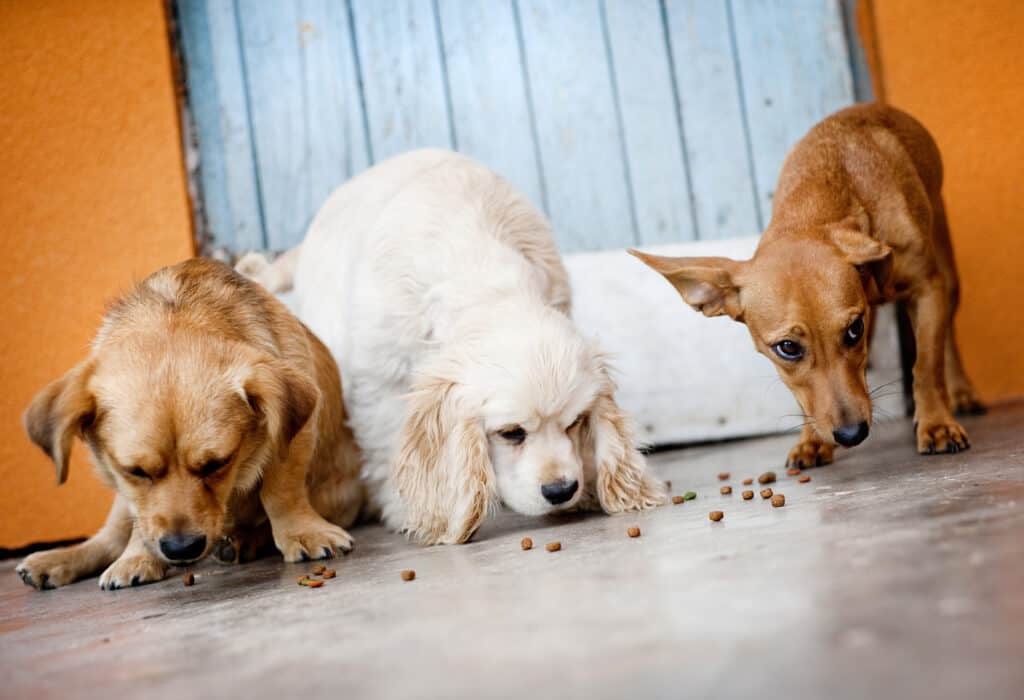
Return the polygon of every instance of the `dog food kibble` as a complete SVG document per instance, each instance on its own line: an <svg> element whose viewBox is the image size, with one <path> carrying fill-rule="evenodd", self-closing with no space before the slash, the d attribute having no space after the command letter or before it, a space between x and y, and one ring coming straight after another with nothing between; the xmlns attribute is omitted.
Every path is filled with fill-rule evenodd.
<svg viewBox="0 0 1024 700"><path fill-rule="evenodd" d="M322 575L323 579L332 579L336 577L336 570L332 569L325 569Z"/></svg>
<svg viewBox="0 0 1024 700"><path fill-rule="evenodd" d="M720 493L723 495L729 495L733 492L731 486L722 486L720 489Z"/></svg>
<svg viewBox="0 0 1024 700"><path fill-rule="evenodd" d="M682 504L684 501L684 497L679 495L676 495L671 498L673 504Z"/></svg>
<svg viewBox="0 0 1024 700"><path fill-rule="evenodd" d="M318 588L324 585L324 580L317 580L309 579L305 585L311 588Z"/></svg>
<svg viewBox="0 0 1024 700"><path fill-rule="evenodd" d="M639 537L641 533L640 528L636 527L631 527L627 529L627 533L630 538L634 538Z"/></svg>
<svg viewBox="0 0 1024 700"><path fill-rule="evenodd" d="M709 514L709 519L716 522L722 520L725 514L721 511L711 511Z"/></svg>
<svg viewBox="0 0 1024 700"><path fill-rule="evenodd" d="M730 473L728 472L722 472L718 474L719 481L720 480L726 480L730 477Z"/></svg>
<svg viewBox="0 0 1024 700"><path fill-rule="evenodd" d="M561 546L560 542L556 542L547 543L545 547L548 552L556 552L560 550Z"/></svg>
<svg viewBox="0 0 1024 700"><path fill-rule="evenodd" d="M301 586L306 586L309 581L310 580L308 575L303 575L296 580L297 584Z"/></svg>
<svg viewBox="0 0 1024 700"><path fill-rule="evenodd" d="M689 491L683 495L683 499L686 501L692 500L696 498L697 494L695 492Z"/></svg>
<svg viewBox="0 0 1024 700"><path fill-rule="evenodd" d="M772 506L777 508L785 506L785 496L780 493L772 495L771 502Z"/></svg>
<svg viewBox="0 0 1024 700"><path fill-rule="evenodd" d="M402 580L407 582L415 580L416 574L414 570L404 570L400 572L400 574Z"/></svg>
<svg viewBox="0 0 1024 700"><path fill-rule="evenodd" d="M798 479L799 483L806 483L811 481L811 476L802 476Z"/></svg>
<svg viewBox="0 0 1024 700"><path fill-rule="evenodd" d="M742 481L743 486L744 485L750 485L754 482L752 478L747 478Z"/></svg>
<svg viewBox="0 0 1024 700"><path fill-rule="evenodd" d="M521 549L525 551L525 550L529 550L533 548L533 543L532 539L528 537L524 537L521 541Z"/></svg>
<svg viewBox="0 0 1024 700"><path fill-rule="evenodd" d="M312 573L315 575L322 575L327 568L323 565L318 565L312 568Z"/></svg>
<svg viewBox="0 0 1024 700"><path fill-rule="evenodd" d="M195 575L191 572L187 572L183 577L183 582L184 586L193 586L195 583Z"/></svg>
<svg viewBox="0 0 1024 700"><path fill-rule="evenodd" d="M760 491L760 494L763 499L771 498L773 494L773 490L770 488L765 488Z"/></svg>
<svg viewBox="0 0 1024 700"><path fill-rule="evenodd" d="M774 471L769 471L762 474L758 477L758 482L763 485L766 484L771 483L776 481L776 475Z"/></svg>
<svg viewBox="0 0 1024 700"><path fill-rule="evenodd" d="M753 498L753 491L749 490L745 490L742 492L742 496L744 500L749 500Z"/></svg>
<svg viewBox="0 0 1024 700"><path fill-rule="evenodd" d="M800 474L802 469L794 467L787 470L787 475L790 476L796 476Z"/></svg>

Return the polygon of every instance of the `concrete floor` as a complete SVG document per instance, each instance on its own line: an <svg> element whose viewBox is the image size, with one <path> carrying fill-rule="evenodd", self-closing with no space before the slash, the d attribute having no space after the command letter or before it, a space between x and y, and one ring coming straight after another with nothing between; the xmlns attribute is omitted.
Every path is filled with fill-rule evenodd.
<svg viewBox="0 0 1024 700"><path fill-rule="evenodd" d="M901 421L878 427L865 446L841 454L836 465L807 471L813 481L801 485L777 468L793 438L781 437L661 454L652 459L677 494L693 489L697 500L639 515L535 520L504 513L469 545L420 549L377 527L358 529L356 552L337 564L339 576L320 589L299 588L294 578L311 567L270 560L244 566L201 565L195 587L184 588L179 575L158 585L101 593L93 580L41 594L24 586L13 572L14 562L0 562L0 697L291 698L622 697L1023 698L1024 681L1024 404L965 421L975 447L958 455L921 458L914 453L910 424ZM761 499L742 501L740 479L775 467L788 504L777 510ZM733 496L719 495L719 471L732 472ZM542 544L560 539L563 551L548 554ZM521 552L519 540L529 534L538 546ZM400 569L416 569L415 582L400 581ZM713 508L726 512L720 524L707 519ZM626 538L632 524L643 529L640 539Z"/></svg>

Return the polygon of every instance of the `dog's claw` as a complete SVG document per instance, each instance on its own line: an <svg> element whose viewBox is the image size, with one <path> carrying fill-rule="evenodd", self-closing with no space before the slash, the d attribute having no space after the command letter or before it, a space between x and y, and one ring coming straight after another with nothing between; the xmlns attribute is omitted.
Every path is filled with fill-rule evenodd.
<svg viewBox="0 0 1024 700"><path fill-rule="evenodd" d="M99 584L101 589L110 591L137 586L161 580L166 576L167 565L147 554L143 555L123 555L113 563L101 574Z"/></svg>
<svg viewBox="0 0 1024 700"><path fill-rule="evenodd" d="M238 554L239 550L229 537L223 537L215 546L212 555L219 561L226 564L233 564L238 562L239 556Z"/></svg>
<svg viewBox="0 0 1024 700"><path fill-rule="evenodd" d="M921 455L956 454L969 448L969 441L966 433L960 425L950 418L946 420L934 422L920 421L917 429L918 451Z"/></svg>
<svg viewBox="0 0 1024 700"><path fill-rule="evenodd" d="M19 576L24 584L34 587L35 586L30 573L27 569L20 567L16 569L16 572Z"/></svg>
<svg viewBox="0 0 1024 700"><path fill-rule="evenodd" d="M333 558L339 551L343 552L352 549L352 538L345 530L326 521L309 523L308 529L300 529L292 530L290 534L282 536L275 535L275 543L286 560L291 562L308 561L313 558Z"/></svg>
<svg viewBox="0 0 1024 700"><path fill-rule="evenodd" d="M789 453L786 463L787 467L806 468L828 464L833 462L834 448L817 440L811 439L801 441Z"/></svg>

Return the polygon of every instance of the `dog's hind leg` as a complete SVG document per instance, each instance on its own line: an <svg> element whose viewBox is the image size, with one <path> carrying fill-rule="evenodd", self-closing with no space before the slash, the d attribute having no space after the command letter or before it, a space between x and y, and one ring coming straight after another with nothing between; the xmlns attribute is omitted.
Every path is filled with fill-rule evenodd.
<svg viewBox="0 0 1024 700"><path fill-rule="evenodd" d="M106 568L120 556L127 546L132 530L132 519L127 505L122 497L118 494L102 528L92 537L80 544L31 554L17 566L16 571L25 583L39 589L53 589L98 573Z"/></svg>
<svg viewBox="0 0 1024 700"><path fill-rule="evenodd" d="M978 397L963 367L956 340L953 319L958 308L960 299L959 279L957 274L945 209L941 196L932 201L934 236L938 266L946 285L950 300L950 322L945 343L945 376L952 409L955 413L975 415L984 413L985 409Z"/></svg>
<svg viewBox="0 0 1024 700"><path fill-rule="evenodd" d="M932 275L915 290L908 306L916 342L916 356L913 370L916 432L919 454L955 452L969 447L968 437L962 426L953 418L945 381L945 350L952 317L945 285L940 275Z"/></svg>

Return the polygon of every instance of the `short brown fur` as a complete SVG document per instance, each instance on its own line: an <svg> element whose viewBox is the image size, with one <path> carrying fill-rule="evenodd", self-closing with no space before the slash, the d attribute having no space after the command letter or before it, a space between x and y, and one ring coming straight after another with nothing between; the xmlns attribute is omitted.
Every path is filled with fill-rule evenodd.
<svg viewBox="0 0 1024 700"><path fill-rule="evenodd" d="M104 528L83 544L30 555L16 569L25 582L38 588L54 588L103 571L100 587L113 589L162 579L171 565L190 563L212 553L232 561L260 555L273 543L288 561L329 556L351 549L352 539L344 529L356 519L363 501L358 452L346 422L339 371L326 347L274 297L220 263L197 258L158 271L110 306L87 359L37 394L25 414L25 425L31 439L55 461L58 483L65 481L71 443L76 435L90 447L99 476L118 492ZM163 538L189 537L203 548L188 554L188 561L167 554Z"/></svg>
<svg viewBox="0 0 1024 700"><path fill-rule="evenodd" d="M747 262L720 258L668 258L630 251L669 280L689 305L709 316L724 314L747 325L757 350L771 359L802 407L807 419L800 440L787 459L791 466L807 466L831 462L835 444L856 444L867 434L872 408L865 375L872 306L895 300L906 300L918 349L913 371L917 448L923 455L967 449L968 436L953 416L954 411L980 412L981 406L961 364L952 325L960 291L941 192L943 172L939 151L929 132L909 114L881 104L865 104L843 110L818 123L787 155L773 199L773 215L753 258ZM776 349L783 339L798 343L804 354L796 362L779 356ZM859 342L846 342L845 333L855 334L858 317L864 325ZM865 426L850 439L856 426Z"/></svg>

